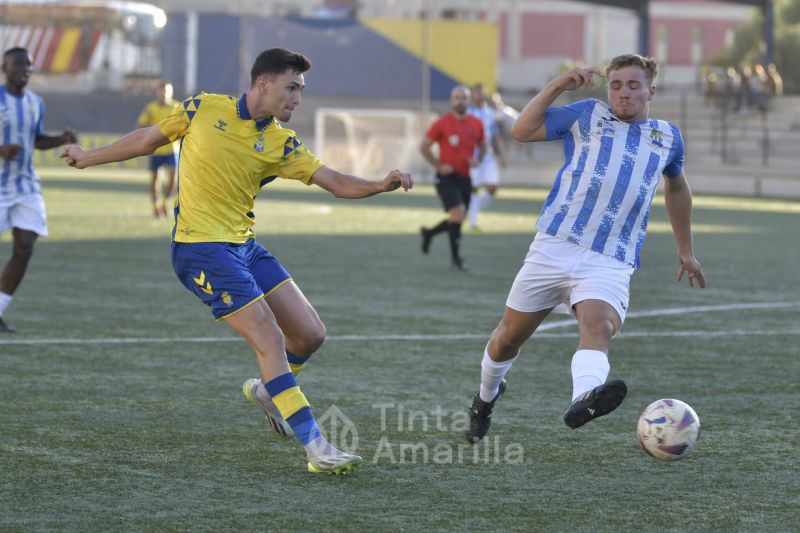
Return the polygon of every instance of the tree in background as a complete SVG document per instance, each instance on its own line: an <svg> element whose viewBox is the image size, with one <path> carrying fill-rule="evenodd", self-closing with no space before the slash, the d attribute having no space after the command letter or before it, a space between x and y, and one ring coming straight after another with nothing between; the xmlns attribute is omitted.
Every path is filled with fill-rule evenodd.
<svg viewBox="0 0 800 533"><path fill-rule="evenodd" d="M775 54L774 61L783 78L785 92L796 94L800 93L800 64L797 60L800 55L800 0L775 0ZM762 36L763 20L762 13L758 12L752 19L738 28L735 32L733 43L729 46L714 59L713 64L719 67L733 66L739 68L744 65L751 66L762 62L763 50Z"/></svg>

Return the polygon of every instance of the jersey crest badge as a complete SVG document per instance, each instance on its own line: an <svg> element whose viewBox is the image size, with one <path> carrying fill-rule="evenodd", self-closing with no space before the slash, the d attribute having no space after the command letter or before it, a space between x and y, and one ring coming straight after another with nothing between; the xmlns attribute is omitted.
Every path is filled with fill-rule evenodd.
<svg viewBox="0 0 800 533"><path fill-rule="evenodd" d="M223 303L229 307L233 305L233 300L231 296L228 292L224 292L221 294L221 298L223 302Z"/></svg>
<svg viewBox="0 0 800 533"><path fill-rule="evenodd" d="M655 129L651 129L650 136L650 140L653 145L663 148L663 134L660 130L653 128Z"/></svg>
<svg viewBox="0 0 800 533"><path fill-rule="evenodd" d="M459 137L457 134L453 134L448 137L448 141L450 145L455 147L459 145Z"/></svg>

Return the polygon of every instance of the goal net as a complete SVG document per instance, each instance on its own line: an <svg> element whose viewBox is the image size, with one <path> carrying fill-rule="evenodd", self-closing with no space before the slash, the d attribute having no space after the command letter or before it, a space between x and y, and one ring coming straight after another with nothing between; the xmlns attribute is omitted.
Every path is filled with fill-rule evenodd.
<svg viewBox="0 0 800 533"><path fill-rule="evenodd" d="M426 166L418 149L421 129L419 114L408 110L389 109L337 108L323 108L316 109L315 118L315 152L325 164L340 171L371 179L378 179L394 168L417 174Z"/></svg>

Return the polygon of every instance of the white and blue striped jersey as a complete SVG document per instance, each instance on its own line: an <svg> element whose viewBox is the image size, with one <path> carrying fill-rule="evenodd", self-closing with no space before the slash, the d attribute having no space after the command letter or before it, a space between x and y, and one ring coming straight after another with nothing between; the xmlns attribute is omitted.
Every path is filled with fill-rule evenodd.
<svg viewBox="0 0 800 533"><path fill-rule="evenodd" d="M548 109L545 119L547 140L563 139L566 163L559 171L536 226L545 233L609 256L638 268L640 251L645 239L650 207L661 173L671 179L681 174L684 160L684 146L680 132L675 126L665 121L651 119L630 123L617 119L608 104L595 99L587 99L566 106Z"/></svg>
<svg viewBox="0 0 800 533"><path fill-rule="evenodd" d="M44 135L44 105L41 97L26 89L21 97L8 93L5 86L0 86L0 145L17 144L22 147L13 160L0 159L0 199L8 199L21 194L40 193L40 179L33 166L33 160L36 137Z"/></svg>
<svg viewBox="0 0 800 533"><path fill-rule="evenodd" d="M484 103L482 107L472 106L468 106L468 113L482 121L484 133L484 137L487 147L487 151L484 159L493 157L492 141L498 131L498 127L496 113L488 104ZM476 158L480 148L476 148Z"/></svg>

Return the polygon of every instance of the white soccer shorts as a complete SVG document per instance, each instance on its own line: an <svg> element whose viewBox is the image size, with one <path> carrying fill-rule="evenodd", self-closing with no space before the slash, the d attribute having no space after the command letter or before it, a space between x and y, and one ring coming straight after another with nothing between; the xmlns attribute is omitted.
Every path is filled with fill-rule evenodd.
<svg viewBox="0 0 800 533"><path fill-rule="evenodd" d="M486 185L499 185L499 168L496 159L491 153L487 153L479 165L470 169L470 174L472 185L475 188Z"/></svg>
<svg viewBox="0 0 800 533"><path fill-rule="evenodd" d="M558 312L574 313L573 306L583 300L592 299L604 301L613 307L624 322L629 302L630 280L634 270L633 266L613 258L573 244L539 231L531 245L523 265L519 271L510 290L506 304L509 308L522 312L533 312L553 308Z"/></svg>
<svg viewBox="0 0 800 533"><path fill-rule="evenodd" d="M30 193L17 196L7 199L0 198L0 233L15 228L31 231L43 237L47 236L48 232L47 225L47 219L45 205L42 195L37 193Z"/></svg>

